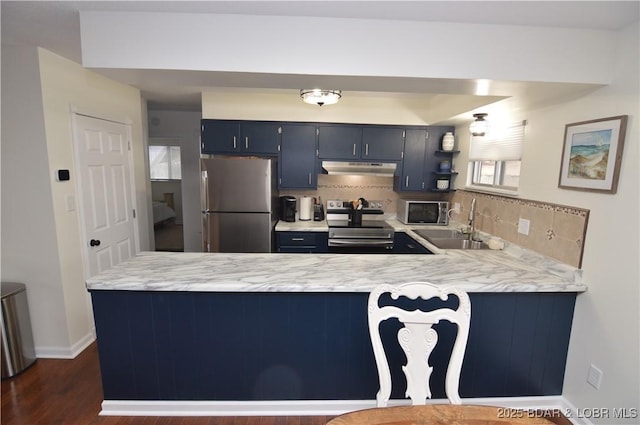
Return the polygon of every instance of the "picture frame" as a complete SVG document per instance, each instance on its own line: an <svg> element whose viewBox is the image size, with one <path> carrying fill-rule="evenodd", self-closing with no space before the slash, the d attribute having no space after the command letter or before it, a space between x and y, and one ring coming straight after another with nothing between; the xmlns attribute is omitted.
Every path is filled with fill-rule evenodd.
<svg viewBox="0 0 640 425"><path fill-rule="evenodd" d="M565 189L591 191L612 194L616 194L624 144L628 115L617 116L566 124L558 187Z"/></svg>

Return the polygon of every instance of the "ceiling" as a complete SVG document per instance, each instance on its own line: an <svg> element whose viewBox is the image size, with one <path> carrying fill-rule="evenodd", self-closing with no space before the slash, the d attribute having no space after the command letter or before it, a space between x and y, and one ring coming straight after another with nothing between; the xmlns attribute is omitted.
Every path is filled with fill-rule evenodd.
<svg viewBox="0 0 640 425"><path fill-rule="evenodd" d="M39 46L78 63L81 59L79 11L128 11L205 13L348 18L472 23L612 30L620 29L638 20L640 10L638 1L562 1L366 1L342 1L7 1L1 0L2 44ZM139 88L153 109L200 109L200 93L211 89L238 90L248 87L270 90L301 88L306 86L305 81L277 75L257 75L179 71L128 70L94 70L115 80ZM374 79L369 86L348 78L315 76L316 81L325 81L333 88L341 88L362 96L370 95L403 98L421 93L431 98L439 96L430 83L401 78ZM569 96L585 88L559 85L540 87L503 83L504 90L529 106L540 102L550 96Z"/></svg>

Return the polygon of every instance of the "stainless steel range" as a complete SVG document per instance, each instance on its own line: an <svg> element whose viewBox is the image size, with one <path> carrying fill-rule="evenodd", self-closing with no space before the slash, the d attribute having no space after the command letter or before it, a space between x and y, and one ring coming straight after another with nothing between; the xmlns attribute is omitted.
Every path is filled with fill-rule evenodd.
<svg viewBox="0 0 640 425"><path fill-rule="evenodd" d="M386 223L383 216L383 201L368 201L361 198L357 201L327 200L327 221L329 229L328 244L330 253L388 253L393 249L394 229Z"/></svg>

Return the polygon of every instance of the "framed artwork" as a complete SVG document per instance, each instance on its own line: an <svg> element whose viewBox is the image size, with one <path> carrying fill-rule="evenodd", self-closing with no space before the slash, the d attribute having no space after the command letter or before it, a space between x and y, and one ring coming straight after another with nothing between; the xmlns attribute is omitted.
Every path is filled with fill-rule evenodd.
<svg viewBox="0 0 640 425"><path fill-rule="evenodd" d="M568 124L565 127L564 142L558 187L567 189L602 192L611 194L616 193L627 123L627 115L612 117Z"/></svg>

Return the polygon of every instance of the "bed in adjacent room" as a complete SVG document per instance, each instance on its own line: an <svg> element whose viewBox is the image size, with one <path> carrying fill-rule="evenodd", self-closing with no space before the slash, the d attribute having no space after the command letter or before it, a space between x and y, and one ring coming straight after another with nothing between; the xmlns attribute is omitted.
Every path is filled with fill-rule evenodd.
<svg viewBox="0 0 640 425"><path fill-rule="evenodd" d="M164 200L162 201L153 200L153 211L154 225L156 226L166 222L176 217L176 213L173 207L173 193L164 193Z"/></svg>

